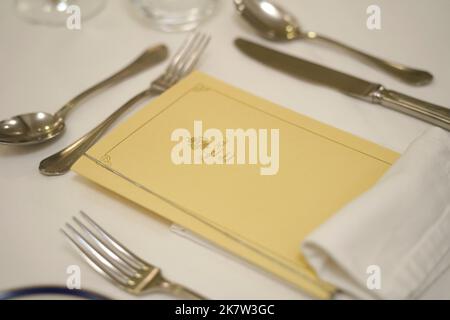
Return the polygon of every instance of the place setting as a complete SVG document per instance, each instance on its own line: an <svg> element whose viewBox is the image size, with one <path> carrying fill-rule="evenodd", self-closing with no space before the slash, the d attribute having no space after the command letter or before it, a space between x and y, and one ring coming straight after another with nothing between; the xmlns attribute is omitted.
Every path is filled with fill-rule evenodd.
<svg viewBox="0 0 450 320"><path fill-rule="evenodd" d="M365 49L355 41L346 41L307 29L301 23L301 4L293 1L257 0L191 0L187 1L151 0L120 1L132 14L106 1L35 1L17 0L11 8L18 14L14 23L27 25L35 31L82 32L80 37L95 36L95 30L110 21L108 15L122 13L138 35L148 33L147 47L140 52L130 53L129 63L120 65L105 78L99 77L96 83L88 83L59 107L0 114L0 150L16 149L25 150L14 156L29 159L34 172L16 177L41 188L52 185L64 192L90 193L89 199L78 198L77 209L68 204L59 228L44 230L59 235L58 250L63 250L86 273L96 272L105 285L95 286L83 280L81 287L59 282L24 285L21 281L0 281L0 299L80 299L97 300L116 299L109 286L117 287L130 299L150 299L161 295L180 300L221 300L217 284L212 291L195 281L203 276L213 279L221 277L207 264L197 271L190 261L178 261L191 271L191 279L181 279L163 259L150 259L141 252L147 240L131 222L123 225L122 232L112 231L107 219L121 212L101 214L101 201L94 204L96 197L138 208L150 225L204 250L205 255L218 256L260 275L279 286L310 299L385 299L389 300L450 299L450 291L445 289L450 265L450 114L448 102L430 98L423 89L441 82L438 71L391 58L386 46L382 56ZM298 108L273 102L261 90L256 94L231 81L224 64L234 77L252 78L243 67L260 71L267 79L253 78L252 88L270 79L318 91L318 97L336 92L345 104L358 106L355 112L370 112L417 123L414 139L406 138L404 150L393 150L388 143L376 142L326 121L303 114ZM100 102L113 93L121 96L124 102L109 106L109 113L83 134L71 116L89 112L80 105ZM355 70L315 60L296 49L297 42L321 52L339 52L359 66L375 71L363 77ZM58 197L44 198L34 207L46 211L59 205ZM63 28L76 20L77 9L81 12L81 31L68 31ZM393 122L387 121L378 125L405 138L404 127L389 128ZM142 247L138 250L128 243L127 236L141 239ZM133 95L120 93L124 84L132 84ZM304 95L300 91L285 93L292 98ZM37 147L40 151L32 157L26 151ZM234 300L254 298L239 296L237 285ZM143 87L137 83L151 73ZM24 260L16 252L10 259ZM177 257L178 251L170 246L171 254ZM11 243L11 238L5 236L2 243ZM389 10L389 4L382 3L383 10ZM13 225L15 218L8 218L8 225ZM166 250L163 241L159 250Z"/></svg>

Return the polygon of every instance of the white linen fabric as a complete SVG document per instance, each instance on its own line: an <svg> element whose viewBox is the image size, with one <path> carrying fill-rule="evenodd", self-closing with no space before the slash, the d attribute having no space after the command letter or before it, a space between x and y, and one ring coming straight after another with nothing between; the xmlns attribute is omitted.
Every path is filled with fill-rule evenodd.
<svg viewBox="0 0 450 320"><path fill-rule="evenodd" d="M344 207L330 219L310 234L301 245L301 249L310 264L322 279L334 285L346 293L358 298L395 299L420 298L421 293L439 277L450 266L450 133L437 128L431 128L413 142L406 151L374 187Z"/></svg>

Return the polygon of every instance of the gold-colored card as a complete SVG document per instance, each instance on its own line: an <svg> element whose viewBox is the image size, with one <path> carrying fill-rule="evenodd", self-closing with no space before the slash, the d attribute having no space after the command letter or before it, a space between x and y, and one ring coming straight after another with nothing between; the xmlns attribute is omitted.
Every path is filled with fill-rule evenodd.
<svg viewBox="0 0 450 320"><path fill-rule="evenodd" d="M156 99L110 133L86 153L73 167L76 172L156 213L319 298L329 298L335 288L320 280L309 267L301 255L300 244L307 235L347 203L372 186L398 157L397 153L301 115L235 88L197 71Z"/></svg>

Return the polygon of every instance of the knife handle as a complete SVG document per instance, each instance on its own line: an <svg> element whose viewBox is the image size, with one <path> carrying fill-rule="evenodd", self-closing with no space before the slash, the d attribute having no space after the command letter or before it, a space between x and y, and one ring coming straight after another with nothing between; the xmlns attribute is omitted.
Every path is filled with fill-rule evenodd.
<svg viewBox="0 0 450 320"><path fill-rule="evenodd" d="M379 86L376 91L371 94L373 102L397 111L417 118L429 123L440 127L446 130L450 131L450 109L429 103L385 88L383 86Z"/></svg>

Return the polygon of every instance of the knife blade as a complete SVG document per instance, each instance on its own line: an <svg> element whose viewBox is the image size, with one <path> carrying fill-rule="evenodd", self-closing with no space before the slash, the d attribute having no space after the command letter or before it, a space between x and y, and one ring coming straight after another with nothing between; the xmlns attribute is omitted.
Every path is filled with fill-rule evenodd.
<svg viewBox="0 0 450 320"><path fill-rule="evenodd" d="M241 38L234 40L237 48L250 57L272 68L291 75L297 78L334 89L351 96L373 103L381 105L420 119L450 131L450 110L444 107L439 106L387 89L382 85L364 80L356 77L321 65L293 56L266 47Z"/></svg>

